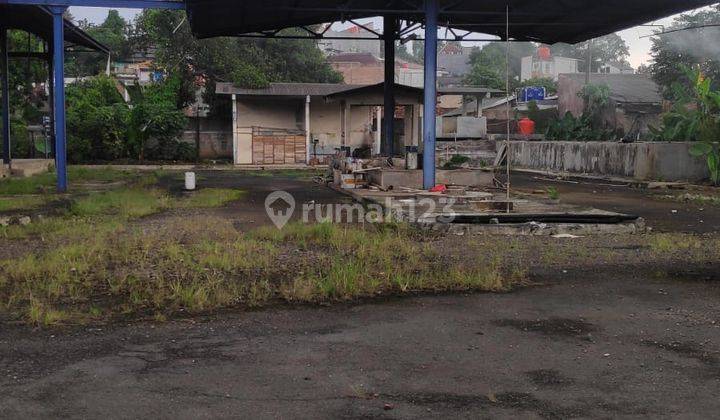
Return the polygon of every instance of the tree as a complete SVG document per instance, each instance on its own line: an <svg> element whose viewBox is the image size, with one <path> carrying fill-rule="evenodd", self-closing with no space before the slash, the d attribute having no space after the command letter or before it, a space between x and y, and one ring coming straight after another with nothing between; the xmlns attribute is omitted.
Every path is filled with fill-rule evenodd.
<svg viewBox="0 0 720 420"><path fill-rule="evenodd" d="M636 69L636 73L639 74L652 74L651 69L651 67L647 64L643 63Z"/></svg>
<svg viewBox="0 0 720 420"><path fill-rule="evenodd" d="M153 84L141 89L139 98L134 104L130 112L128 132L128 154L142 161L147 158L155 160L190 160L195 154L191 146L178 140L180 134L186 123L186 117L178 105L182 82L179 77L172 77L162 82Z"/></svg>
<svg viewBox="0 0 720 420"><path fill-rule="evenodd" d="M720 78L720 50L717 46L717 40L720 35L720 29L716 27L701 27L705 25L715 25L720 24L720 6L716 5L711 8L690 14L683 14L674 19L672 25L666 28L665 32L685 28L696 28L654 36L652 40L652 48L651 53L653 60L650 70L656 83L661 86L664 96L669 99L673 96L673 84L679 80L688 88L692 87L694 81L687 78L685 68L697 68L706 76L714 80L714 90L719 86Z"/></svg>
<svg viewBox="0 0 720 420"><path fill-rule="evenodd" d="M629 47L622 37L615 33L581 43L573 45L562 43L555 44L551 46L551 50L554 55L564 57L579 59L579 71L583 72L587 71L587 67L588 48L591 48L592 62L592 72L597 72L602 64L614 62L620 64L629 65Z"/></svg>
<svg viewBox="0 0 720 420"><path fill-rule="evenodd" d="M418 63L424 63L424 42L416 41L412 41L412 45L411 47L413 56L416 57ZM439 42L439 49L441 48L440 44L443 42Z"/></svg>
<svg viewBox="0 0 720 420"><path fill-rule="evenodd" d="M10 59L8 65L9 75L10 111L12 147L13 156L27 157L31 145L26 125L40 123L42 114L40 110L46 97L43 91L34 87L47 80L47 67L44 61L33 58ZM26 51L39 53L43 51L43 41L34 35L18 30L8 30L8 43L10 51Z"/></svg>
<svg viewBox="0 0 720 420"><path fill-rule="evenodd" d="M76 162L106 160L113 160L127 155L126 142L127 128L129 121L129 108L124 102L115 85L115 81L105 76L100 76L87 80L69 85L66 90L67 110L68 156L69 161Z"/></svg>
<svg viewBox="0 0 720 420"><path fill-rule="evenodd" d="M470 55L471 70L466 78L466 82L472 85L498 89L505 89L506 85L506 44L502 42L494 42L484 45L482 48L475 51ZM512 89L518 86L520 81L521 65L521 61L522 57L533 55L537 48L535 44L524 42L522 43L511 43L509 54L510 86Z"/></svg>
<svg viewBox="0 0 720 420"><path fill-rule="evenodd" d="M492 89L497 89L504 90L506 87L506 81L500 72L485 66L479 65L473 65L473 66L470 72L465 78L465 83L472 86L484 87Z"/></svg>
<svg viewBox="0 0 720 420"><path fill-rule="evenodd" d="M558 88L558 83L550 78L533 78L522 82L519 87L529 87L527 86L536 87L544 87L547 95L556 95Z"/></svg>
<svg viewBox="0 0 720 420"><path fill-rule="evenodd" d="M131 56L133 51L130 39L132 32L132 26L121 16L117 10L109 10L106 19L99 25L93 25L84 20L78 23L81 28L98 41L109 48L111 59L116 60L124 60ZM84 52L82 53L72 53L68 55L67 65L67 74L75 76L81 76L96 75L104 71L106 63L107 56L103 54L95 52Z"/></svg>
<svg viewBox="0 0 720 420"><path fill-rule="evenodd" d="M206 81L205 99L215 114L222 104L215 95L214 86L217 81L231 81L240 86L254 88L262 87L271 82L342 82L342 76L331 68L314 40L266 39L252 39L223 37L200 40L193 37L187 24L183 23L185 15L183 11L146 10L138 16L133 41L138 49L157 48L157 65L170 73L181 77L181 101L186 104L193 101L197 80ZM287 35L304 33L294 29L283 31Z"/></svg>

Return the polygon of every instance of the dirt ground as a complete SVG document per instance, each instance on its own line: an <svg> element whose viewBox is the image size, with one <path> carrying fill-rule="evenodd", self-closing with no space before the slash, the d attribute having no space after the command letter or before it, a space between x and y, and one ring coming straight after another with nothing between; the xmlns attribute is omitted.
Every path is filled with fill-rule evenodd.
<svg viewBox="0 0 720 420"><path fill-rule="evenodd" d="M280 418L434 418L441 417L486 418L713 418L720 409L720 321L718 265L714 260L701 267L683 264L681 259L667 267L647 266L633 260L636 245L631 238L602 238L596 246L627 251L627 259L608 265L599 257L595 266L544 266L532 273L534 285L511 293L427 296L392 298L323 307L280 307L251 312L230 311L160 323L147 321L116 325L37 329L15 325L0 325L0 418L111 417L207 418L226 417ZM703 233L718 231L720 208L673 202L659 196L665 193L599 185L556 183L524 176L516 178L515 187L531 191L555 185L562 201L641 215L658 231ZM241 176L225 173L201 173L200 185L244 188L248 198L212 212L229 216L244 228L269 223L263 207L266 194L276 188L294 192L302 201L333 202L347 199L304 179ZM447 247L462 250L462 237L445 238Z"/></svg>
<svg viewBox="0 0 720 420"><path fill-rule="evenodd" d="M554 180L549 178L526 174L515 174L512 178L513 189L526 192L553 187L557 189L561 202L592 207L608 211L637 215L645 218L649 226L660 232L689 232L693 233L716 232L720 230L720 212L711 206L703 204L678 202L667 198L671 195L681 195L684 190L650 189L634 188L602 182L583 182Z"/></svg>

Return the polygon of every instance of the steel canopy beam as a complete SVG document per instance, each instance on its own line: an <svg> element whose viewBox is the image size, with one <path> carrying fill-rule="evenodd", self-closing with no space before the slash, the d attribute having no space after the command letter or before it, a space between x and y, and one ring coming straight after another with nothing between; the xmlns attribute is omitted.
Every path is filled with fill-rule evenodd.
<svg viewBox="0 0 720 420"><path fill-rule="evenodd" d="M398 23L396 17L385 16L383 21L384 43L384 51L385 55L384 62L384 105L385 123L383 141L381 144L383 154L389 157L394 154L394 126L395 96L394 88L395 86L395 34L397 31Z"/></svg>
<svg viewBox="0 0 720 420"><path fill-rule="evenodd" d="M152 9L161 9L184 10L185 6L184 1L172 0L0 0L0 4L26 5L49 6L61 6L66 8L71 6L86 7L121 8Z"/></svg>

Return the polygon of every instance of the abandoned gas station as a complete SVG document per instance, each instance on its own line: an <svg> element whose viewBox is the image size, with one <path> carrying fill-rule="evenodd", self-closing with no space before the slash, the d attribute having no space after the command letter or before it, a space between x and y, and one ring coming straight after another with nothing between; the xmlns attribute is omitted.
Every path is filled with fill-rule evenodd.
<svg viewBox="0 0 720 420"><path fill-rule="evenodd" d="M194 35L198 37L235 36L262 38L291 38L322 39L326 33L318 32L315 25L334 21L353 22L360 18L383 17L383 32L371 31L384 43L386 54L382 104L383 109L396 109L398 88L394 83L394 57L395 41L411 38L425 42L424 85L422 92L422 118L412 118L421 122L422 141L417 145L422 156L422 187L427 190L436 185L435 152L436 126L435 112L437 99L436 76L437 72L436 53L439 39L455 41L531 41L551 44L557 42L576 43L655 19L713 3L705 0L689 0L680 2L671 0L613 1L602 2L578 1L571 4L562 1L542 2L523 0L504 1L394 0L373 0L364 2L321 0L299 2L287 0L270 0L262 2L242 2L224 0L0 0L0 39L2 46L4 164L11 164L10 145L7 61L18 54L8 54L6 30L21 29L37 35L48 42L48 51L37 58L48 60L54 86L52 90L53 138L58 191L67 191L64 72L64 56L67 46L73 45L100 51L107 50L62 17L69 6L136 8L185 9ZM390 117L384 125L378 152L383 155L390 156L403 153L394 143L394 119ZM301 35L282 32L288 28L301 28ZM305 135L305 152L310 152L310 137ZM446 28L445 39L438 36L440 27ZM476 34L487 34L491 37L480 37Z"/></svg>

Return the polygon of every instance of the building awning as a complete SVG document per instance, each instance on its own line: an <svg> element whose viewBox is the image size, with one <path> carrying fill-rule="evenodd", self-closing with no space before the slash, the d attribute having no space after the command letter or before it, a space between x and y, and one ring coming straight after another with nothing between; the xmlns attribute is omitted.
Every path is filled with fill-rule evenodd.
<svg viewBox="0 0 720 420"><path fill-rule="evenodd" d="M605 85L610 89L610 99L618 103L649 104L662 104L662 98L659 87L653 80L650 75L642 74L603 74L593 73L590 80L590 84ZM585 85L586 75L582 74L560 74L561 81L559 85L563 85L562 80L567 79L571 80L578 86Z"/></svg>
<svg viewBox="0 0 720 420"><path fill-rule="evenodd" d="M493 35L504 39L506 32L506 7L509 6L510 38L516 40L549 43L563 42L576 43L677 13L716 3L708 0L573 0L491 0L475 1L439 0L439 24L450 28ZM361 2L352 2L333 0L306 0L301 3L295 0L240 1L236 0L185 0L189 19L194 34L199 37L229 36L354 19L388 15L421 23L425 19L422 10L423 0L390 1L384 0L365 0Z"/></svg>
<svg viewBox="0 0 720 420"><path fill-rule="evenodd" d="M305 98L306 96L319 97L323 97L328 100L351 97L351 96L372 93L382 94L384 91L384 83L368 85L353 85L329 83L271 83L268 87L259 89L241 88L226 82L221 82L216 84L216 94L234 94L241 97L270 97L293 98ZM424 89L396 83L394 86L394 91L400 94L404 93L410 96L416 96L420 102Z"/></svg>
<svg viewBox="0 0 720 420"><path fill-rule="evenodd" d="M226 82L220 82L216 84L216 94L234 94L238 96L255 97L271 97L304 98L307 96L319 96L324 97L331 94L356 88L361 86L335 83L271 83L265 88L254 89L238 87L232 83Z"/></svg>
<svg viewBox="0 0 720 420"><path fill-rule="evenodd" d="M0 25L10 29L21 30L35 35L41 38L50 44L52 43L52 31L53 25L51 13L41 6L0 4ZM99 52L108 53L109 49L82 30L70 21L65 18L65 26L64 30L65 42L73 46L84 47Z"/></svg>
<svg viewBox="0 0 720 420"><path fill-rule="evenodd" d="M503 90L481 87L467 86L451 86L449 87L439 87L437 90L438 94L447 95L461 95L476 96L480 95L483 96L489 94L505 94L505 91Z"/></svg>
<svg viewBox="0 0 720 420"><path fill-rule="evenodd" d="M377 83L377 84L358 86L350 86L346 89L326 96L327 101L339 98L348 98L356 95L375 94L383 94L385 87L385 83ZM416 97L418 102L422 102L423 89L402 84L394 83L393 90L396 94L405 94L412 97Z"/></svg>

